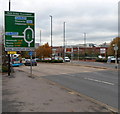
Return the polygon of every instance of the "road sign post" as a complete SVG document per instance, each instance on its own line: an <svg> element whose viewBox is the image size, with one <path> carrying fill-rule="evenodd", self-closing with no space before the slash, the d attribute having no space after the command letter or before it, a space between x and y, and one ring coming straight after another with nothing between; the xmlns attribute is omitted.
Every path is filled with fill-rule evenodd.
<svg viewBox="0 0 120 114"><path fill-rule="evenodd" d="M30 77L32 77L32 60L33 52L31 51L29 52L30 58L30 65L31 63L30 68Z"/></svg>
<svg viewBox="0 0 120 114"><path fill-rule="evenodd" d="M31 60L30 71L30 75L32 78L32 55L30 55Z"/></svg>
<svg viewBox="0 0 120 114"><path fill-rule="evenodd" d="M5 46L5 51L34 51L35 43L35 35L34 24L35 22L34 17L34 13L22 12L5 11L4 16L5 14L5 21L4 19L5 25L5 38L4 42ZM10 75L10 54L8 54L9 61L8 68L9 72L8 70L8 75Z"/></svg>

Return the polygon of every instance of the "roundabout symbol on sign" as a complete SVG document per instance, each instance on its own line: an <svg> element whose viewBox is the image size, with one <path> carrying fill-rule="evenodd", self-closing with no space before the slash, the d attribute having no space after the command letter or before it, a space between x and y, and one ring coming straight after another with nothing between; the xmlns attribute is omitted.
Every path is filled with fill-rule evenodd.
<svg viewBox="0 0 120 114"><path fill-rule="evenodd" d="M30 47L30 43L32 43L34 38L34 32L32 28L31 29L29 25L24 31L23 34L23 36L14 36L14 35L11 37L16 38L24 38L24 40L27 44L28 42L28 47Z"/></svg>

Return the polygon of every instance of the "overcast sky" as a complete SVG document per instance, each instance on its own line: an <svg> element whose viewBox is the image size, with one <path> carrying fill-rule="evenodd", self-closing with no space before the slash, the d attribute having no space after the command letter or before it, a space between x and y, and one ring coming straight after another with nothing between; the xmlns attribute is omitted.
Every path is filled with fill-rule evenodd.
<svg viewBox="0 0 120 114"><path fill-rule="evenodd" d="M118 1L120 0L11 0L11 11L33 12L35 13L36 22L35 26L36 38L36 42L40 42L40 29L42 34L41 36L42 40L42 44L46 43L47 41L50 45L50 18L49 14L53 16L53 46L62 45L63 45L63 22L66 22L66 41L67 45L83 44L84 42L83 33L87 33L87 38L86 42L89 43L93 43L100 44L106 42L110 42L113 38L117 37L118 33L117 34L118 28L117 30L118 24L117 25L118 19ZM9 5L8 7L9 0L0 0L0 11L3 13L0 13L0 26L3 25L3 19L4 11L8 11L9 9Z"/></svg>

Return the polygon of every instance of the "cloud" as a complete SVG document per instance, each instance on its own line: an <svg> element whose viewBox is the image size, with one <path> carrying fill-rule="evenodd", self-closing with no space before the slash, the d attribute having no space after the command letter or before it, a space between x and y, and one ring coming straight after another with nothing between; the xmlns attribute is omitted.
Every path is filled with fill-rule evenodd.
<svg viewBox="0 0 120 114"><path fill-rule="evenodd" d="M11 0L12 4L11 9L13 11L35 12L36 24L36 42L39 42L40 36L40 29L42 32L42 42L49 42L50 45L50 19L49 15L53 15L53 45L62 45L63 39L63 22L66 22L66 41L70 44L76 44L79 42L77 41L83 42L83 33L86 32L87 34L87 41L95 43L94 42L98 43L111 41L113 38L117 36L117 17L118 11L117 13L118 7L118 0L19 0L21 1L15 0ZM8 10L8 1L10 0L2 0L4 1L0 1L0 4L2 4L2 9L1 7L2 15L0 12L0 25L2 25L3 21L3 12L4 10Z"/></svg>

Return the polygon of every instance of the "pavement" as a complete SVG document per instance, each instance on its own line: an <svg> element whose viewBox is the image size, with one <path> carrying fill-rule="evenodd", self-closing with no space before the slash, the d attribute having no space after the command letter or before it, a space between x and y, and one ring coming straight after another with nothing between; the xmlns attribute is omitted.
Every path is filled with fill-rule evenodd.
<svg viewBox="0 0 120 114"><path fill-rule="evenodd" d="M0 73L0 113L2 113L2 73Z"/></svg>
<svg viewBox="0 0 120 114"><path fill-rule="evenodd" d="M91 100L84 97L79 94L76 93L69 89L67 89L60 85L58 85L48 80L41 77L36 76L30 77L29 73L27 73L21 70L15 69L15 71L12 76L15 76L13 77L8 77L6 73L2 76L3 84L2 90L3 98L2 96L3 104L2 111L5 112L109 112L112 114L107 108L101 105L96 103Z"/></svg>

